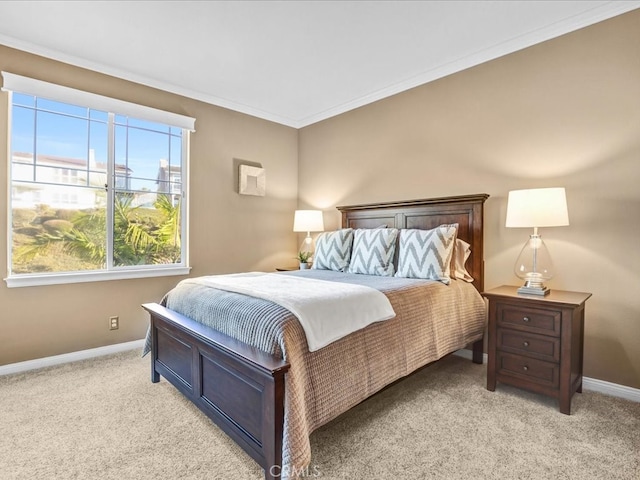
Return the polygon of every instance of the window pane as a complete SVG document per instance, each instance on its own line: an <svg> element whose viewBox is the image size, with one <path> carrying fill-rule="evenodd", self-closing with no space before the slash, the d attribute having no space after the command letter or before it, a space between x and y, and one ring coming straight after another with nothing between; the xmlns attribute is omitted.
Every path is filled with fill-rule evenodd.
<svg viewBox="0 0 640 480"><path fill-rule="evenodd" d="M99 163L103 164L103 167L106 166L108 151L108 125L99 122L91 121L89 124L89 144L90 160L94 160Z"/></svg>
<svg viewBox="0 0 640 480"><path fill-rule="evenodd" d="M159 195L148 192L138 193L117 193L115 200L114 231L114 266L150 265L181 263L181 240L180 195Z"/></svg>
<svg viewBox="0 0 640 480"><path fill-rule="evenodd" d="M181 176L177 175L172 178L172 182L170 185L170 192L173 194L180 194L182 193L182 189Z"/></svg>
<svg viewBox="0 0 640 480"><path fill-rule="evenodd" d="M106 225L105 192L100 190L56 185L42 185L14 183L12 187L12 274L95 270L105 268L106 253Z"/></svg>
<svg viewBox="0 0 640 480"><path fill-rule="evenodd" d="M21 93L14 92L12 95L12 100L14 105L22 105L31 107L35 107L35 97L30 95L21 94Z"/></svg>
<svg viewBox="0 0 640 480"><path fill-rule="evenodd" d="M90 170L89 173L89 182L90 186L98 188L102 188L106 190L107 180L107 174L106 170Z"/></svg>
<svg viewBox="0 0 640 480"><path fill-rule="evenodd" d="M155 131L162 133L169 133L171 128L167 125L162 124L148 121L129 117L128 122L128 127L133 127Z"/></svg>
<svg viewBox="0 0 640 480"><path fill-rule="evenodd" d="M92 186L105 188L103 187L107 182L106 178L108 155L108 125L99 122L91 121L89 125L89 172L88 184Z"/></svg>
<svg viewBox="0 0 640 480"><path fill-rule="evenodd" d="M179 170L181 166L182 144L182 138L173 136L169 138L171 143L170 148L170 159L172 170L177 169Z"/></svg>
<svg viewBox="0 0 640 480"><path fill-rule="evenodd" d="M61 185L87 186L87 173L86 169L59 167L37 165L36 168L36 177L40 183L51 183Z"/></svg>
<svg viewBox="0 0 640 480"><path fill-rule="evenodd" d="M168 192L169 187L168 182L159 182L154 179L140 179L127 175L124 173L117 173L115 185L117 190L125 191L150 192Z"/></svg>
<svg viewBox="0 0 640 480"><path fill-rule="evenodd" d="M61 115L37 111L37 128L36 149L39 162L42 155L79 159L85 159L86 162L88 147L88 121Z"/></svg>
<svg viewBox="0 0 640 480"><path fill-rule="evenodd" d="M126 169L127 161L127 128L122 126L116 126L114 130L115 142L114 149L115 147L115 163L117 167L124 168Z"/></svg>
<svg viewBox="0 0 640 480"><path fill-rule="evenodd" d="M169 157L169 146L168 135L134 128L128 128L127 159L127 166L131 171L131 176L139 178L154 179L158 179L158 171L163 160L166 162Z"/></svg>
<svg viewBox="0 0 640 480"><path fill-rule="evenodd" d="M23 158L19 158L14 155L14 161L12 162L11 173L11 177L13 181L25 181L29 182L34 180L34 167L31 163L32 159ZM25 162L21 161L25 159Z"/></svg>
<svg viewBox="0 0 640 480"><path fill-rule="evenodd" d="M41 98L37 98L36 104L38 109L47 111L60 113L87 118L88 114L88 110L86 107L82 107L60 102L50 100Z"/></svg>
<svg viewBox="0 0 640 480"><path fill-rule="evenodd" d="M101 121L106 123L108 120L108 113L103 111L98 110L90 109L89 114L90 118L93 120Z"/></svg>
<svg viewBox="0 0 640 480"><path fill-rule="evenodd" d="M34 152L34 137L35 115L35 110L28 108L14 106L12 110L11 127L11 148L12 152L28 153L32 156Z"/></svg>

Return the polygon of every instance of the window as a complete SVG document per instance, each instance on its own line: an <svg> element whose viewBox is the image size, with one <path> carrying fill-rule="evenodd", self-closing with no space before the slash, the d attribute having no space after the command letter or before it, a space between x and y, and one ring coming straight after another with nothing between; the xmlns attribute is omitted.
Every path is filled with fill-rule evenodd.
<svg viewBox="0 0 640 480"><path fill-rule="evenodd" d="M194 119L2 72L4 87L9 93L10 188L8 286L21 286L188 273L186 230L186 184L181 181L187 178L189 132L193 130Z"/></svg>

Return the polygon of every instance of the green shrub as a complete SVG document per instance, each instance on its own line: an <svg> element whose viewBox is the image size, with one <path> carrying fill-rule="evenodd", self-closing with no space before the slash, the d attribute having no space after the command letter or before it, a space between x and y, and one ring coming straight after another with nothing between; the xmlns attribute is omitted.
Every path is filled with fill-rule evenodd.
<svg viewBox="0 0 640 480"><path fill-rule="evenodd" d="M72 222L66 220L56 219L44 221L43 225L44 229L50 234L68 233L70 231L75 227Z"/></svg>
<svg viewBox="0 0 640 480"><path fill-rule="evenodd" d="M76 213L77 213L77 210L65 209L58 209L60 210L56 210L55 215L57 219L71 221Z"/></svg>
<svg viewBox="0 0 640 480"><path fill-rule="evenodd" d="M42 228L35 226L26 226L24 227L14 228L14 236L16 233L21 234L30 237L34 237L37 235L41 234L43 232Z"/></svg>
<svg viewBox="0 0 640 480"><path fill-rule="evenodd" d="M17 208L12 210L12 225L13 229L30 225L36 218L36 214L33 210L29 209L23 209Z"/></svg>

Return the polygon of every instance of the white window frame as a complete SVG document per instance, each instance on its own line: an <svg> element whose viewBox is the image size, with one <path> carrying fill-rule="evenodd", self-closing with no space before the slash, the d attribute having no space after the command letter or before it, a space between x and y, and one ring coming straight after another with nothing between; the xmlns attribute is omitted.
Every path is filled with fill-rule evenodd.
<svg viewBox="0 0 640 480"><path fill-rule="evenodd" d="M165 265L121 266L110 269L70 272L54 272L12 275L10 270L12 263L12 251L11 160L7 161L8 177L7 203L8 207L7 224L8 243L7 248L8 274L5 280L8 287L20 287L141 278L182 275L187 275L190 271L188 249L188 207L189 149L190 132L194 132L195 119L186 116L62 86L6 72L1 72L3 79L2 91L8 92L8 144L7 156L11 151L11 130L12 92L16 92L61 102L124 115L143 120L160 123L183 129L182 142L182 178L188 182L182 182L181 227L181 236L183 249L182 262L178 264ZM112 222L108 220L107 251L111 256ZM111 204L114 188L109 188ZM113 163L111 151L109 165ZM108 175L109 183L114 175ZM110 142L109 150L113 149Z"/></svg>

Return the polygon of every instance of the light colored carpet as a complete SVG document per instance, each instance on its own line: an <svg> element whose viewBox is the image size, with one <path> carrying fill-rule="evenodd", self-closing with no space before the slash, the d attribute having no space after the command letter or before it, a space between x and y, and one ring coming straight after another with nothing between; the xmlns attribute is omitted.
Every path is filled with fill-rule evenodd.
<svg viewBox="0 0 640 480"><path fill-rule="evenodd" d="M574 397L571 417L559 413L555 400L500 385L495 393L485 390L485 366L474 365L469 361L452 355L381 392L312 434L313 457L309 476L330 479L451 479L640 479L640 404L587 391ZM261 479L260 468L164 379L158 384L149 383L149 358L141 359L136 351L0 378L0 479ZM163 418L162 424L155 423L154 418Z"/></svg>

